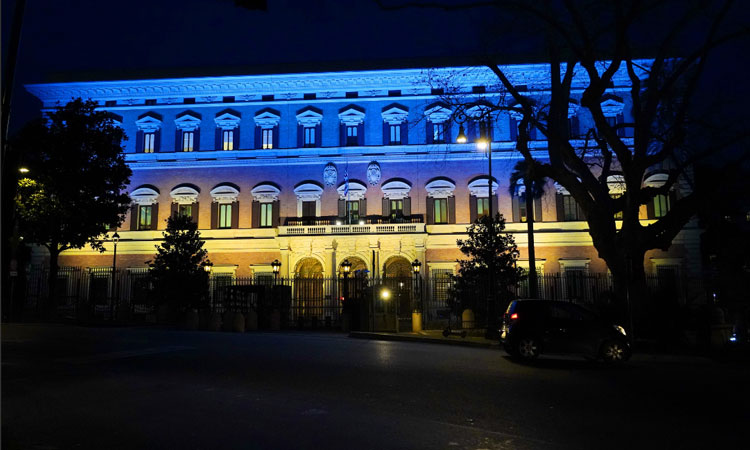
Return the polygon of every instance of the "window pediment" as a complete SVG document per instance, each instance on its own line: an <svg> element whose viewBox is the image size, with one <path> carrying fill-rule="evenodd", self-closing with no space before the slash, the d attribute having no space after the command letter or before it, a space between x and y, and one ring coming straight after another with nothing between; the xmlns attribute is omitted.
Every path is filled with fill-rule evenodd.
<svg viewBox="0 0 750 450"><path fill-rule="evenodd" d="M351 106L342 110L338 115L341 122L342 123L347 126L356 126L363 123L365 118L365 112L360 110L357 107Z"/></svg>
<svg viewBox="0 0 750 450"><path fill-rule="evenodd" d="M435 198L445 198L450 197L454 195L455 185L451 180L441 178L430 181L425 187L425 189L430 197Z"/></svg>
<svg viewBox="0 0 750 450"><path fill-rule="evenodd" d="M225 185L220 185L211 190L210 194L214 202L225 203L229 203L237 201L239 194L239 190L231 185L223 184Z"/></svg>
<svg viewBox="0 0 750 450"><path fill-rule="evenodd" d="M297 113L296 117L298 124L304 127L313 127L321 124L323 117L321 113L311 108L309 108Z"/></svg>
<svg viewBox="0 0 750 450"><path fill-rule="evenodd" d="M468 186L471 195L478 197L486 197L488 193L488 181L486 177L480 177L469 183ZM498 186L498 183L493 178L491 189L492 195L496 194Z"/></svg>
<svg viewBox="0 0 750 450"><path fill-rule="evenodd" d="M146 115L135 122L136 125L139 131L145 132L147 133L154 132L160 129L162 125L162 121L158 118L150 115Z"/></svg>
<svg viewBox="0 0 750 450"><path fill-rule="evenodd" d="M347 195L346 188L346 183L342 183L337 189L338 194L339 192L340 199L346 199L354 201L364 199L367 188L365 184L358 181L349 181L348 194Z"/></svg>
<svg viewBox="0 0 750 450"><path fill-rule="evenodd" d="M644 181L643 185L646 187L658 188L664 185L667 181L669 177L667 173L655 173L648 176Z"/></svg>
<svg viewBox="0 0 750 450"><path fill-rule="evenodd" d="M201 119L194 115L188 113L183 115L175 120L175 125L178 130L185 131L193 131L199 128L201 123Z"/></svg>
<svg viewBox="0 0 750 450"><path fill-rule="evenodd" d="M312 183L302 183L295 188L294 192L298 199L305 201L312 201L319 200L323 193L323 188L316 184Z"/></svg>
<svg viewBox="0 0 750 450"><path fill-rule="evenodd" d="M451 119L452 114L452 110L447 108L440 104L438 104L428 109L426 109L424 113L432 123L442 123L446 122Z"/></svg>
<svg viewBox="0 0 750 450"><path fill-rule="evenodd" d="M622 113L624 107L624 103L614 98L609 98L601 102L600 106L605 117L614 117Z"/></svg>
<svg viewBox="0 0 750 450"><path fill-rule="evenodd" d="M261 111L255 115L254 120L257 126L265 129L274 127L278 125L280 121L280 115L275 112L275 111L268 109Z"/></svg>
<svg viewBox="0 0 750 450"><path fill-rule="evenodd" d="M255 201L262 203L266 203L273 202L279 199L280 189L275 186L271 184L266 183L258 185L250 191Z"/></svg>
<svg viewBox="0 0 750 450"><path fill-rule="evenodd" d="M400 180L390 180L382 185L381 188L384 197L388 199L402 199L409 196L411 186L404 181Z"/></svg>
<svg viewBox="0 0 750 450"><path fill-rule="evenodd" d="M407 121L408 115L408 110L400 105L393 105L385 108L384 109L381 114L382 117L385 122L391 125L397 125Z"/></svg>
<svg viewBox="0 0 750 450"><path fill-rule="evenodd" d="M216 116L214 120L218 128L225 130L231 130L236 128L240 125L241 117L230 112L225 112Z"/></svg>
<svg viewBox="0 0 750 450"><path fill-rule="evenodd" d="M489 117L492 112L492 108L486 105L482 105L480 104L467 109L466 112L466 116L475 119L485 119Z"/></svg>
<svg viewBox="0 0 750 450"><path fill-rule="evenodd" d="M195 187L182 185L184 186L179 186L173 189L170 193L173 203L184 204L196 203L198 200L199 191Z"/></svg>
<svg viewBox="0 0 750 450"><path fill-rule="evenodd" d="M159 192L153 188L147 187L141 187L136 189L130 193L130 197L133 202L139 205L152 205L157 203L158 201Z"/></svg>

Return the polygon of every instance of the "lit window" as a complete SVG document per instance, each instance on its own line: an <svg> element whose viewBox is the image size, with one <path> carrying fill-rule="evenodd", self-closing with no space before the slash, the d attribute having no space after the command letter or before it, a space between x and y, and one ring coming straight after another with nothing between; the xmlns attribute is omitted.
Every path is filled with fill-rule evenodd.
<svg viewBox="0 0 750 450"><path fill-rule="evenodd" d="M623 218L623 213L621 209L620 211L616 212L614 216L615 220L622 220ZM613 199L617 199L622 197L624 193L618 192L620 193L611 193L610 196Z"/></svg>
<svg viewBox="0 0 750 450"><path fill-rule="evenodd" d="M445 143L444 128L444 123L436 123L438 124L433 124L433 142L436 143Z"/></svg>
<svg viewBox="0 0 750 450"><path fill-rule="evenodd" d="M485 197L486 198L482 198L476 197L476 203L477 219L484 217L489 215L489 199Z"/></svg>
<svg viewBox="0 0 750 450"><path fill-rule="evenodd" d="M347 201L346 206L347 204L347 214L350 219L350 223L354 223L358 222L359 218L359 201Z"/></svg>
<svg viewBox="0 0 750 450"><path fill-rule="evenodd" d="M260 227L273 227L272 223L273 203L260 203Z"/></svg>
<svg viewBox="0 0 750 450"><path fill-rule="evenodd" d="M273 129L271 128L266 128L262 130L262 149L273 149Z"/></svg>
<svg viewBox="0 0 750 450"><path fill-rule="evenodd" d="M151 229L152 223L152 205L141 205L139 208L138 226L138 230L147 230Z"/></svg>
<svg viewBox="0 0 750 450"><path fill-rule="evenodd" d="M218 228L232 228L232 203L223 203L219 205L219 221Z"/></svg>
<svg viewBox="0 0 750 450"><path fill-rule="evenodd" d="M521 197L519 197L519 218L520 222L527 222L527 211L526 204L525 200Z"/></svg>
<svg viewBox="0 0 750 450"><path fill-rule="evenodd" d="M670 209L670 204L669 195L655 195L654 200L654 218L660 218L666 215Z"/></svg>
<svg viewBox="0 0 750 450"><path fill-rule="evenodd" d="M190 131L183 132L182 150L185 152L192 152L194 149L194 132Z"/></svg>
<svg viewBox="0 0 750 450"><path fill-rule="evenodd" d="M443 198L439 199L434 199L434 224L443 224L448 223L447 204L447 199Z"/></svg>
<svg viewBox="0 0 750 450"><path fill-rule="evenodd" d="M222 137L223 146L223 150L233 150L234 136L233 130L223 130Z"/></svg>
<svg viewBox="0 0 750 450"><path fill-rule="evenodd" d="M155 135L154 131L149 133L144 133L144 143L143 150L144 148L144 153L152 153L154 152L155 144Z"/></svg>
<svg viewBox="0 0 750 450"><path fill-rule="evenodd" d="M307 147L314 147L316 144L315 127L305 127L304 130L304 146Z"/></svg>
<svg viewBox="0 0 750 450"><path fill-rule="evenodd" d="M182 216L192 217L192 205L190 204L181 204L179 205L178 206L178 214Z"/></svg>
<svg viewBox="0 0 750 450"><path fill-rule="evenodd" d="M395 144L400 144L401 142L401 138L400 134L401 130L401 126L399 125L391 125L389 126L390 132L390 144L394 145Z"/></svg>
<svg viewBox="0 0 750 450"><path fill-rule="evenodd" d="M358 145L358 128L355 124L355 126L347 126L346 129L346 137L347 135L346 144L347 146L351 146Z"/></svg>
<svg viewBox="0 0 750 450"><path fill-rule="evenodd" d="M390 199L390 204L391 218L395 219L403 217L403 199Z"/></svg>

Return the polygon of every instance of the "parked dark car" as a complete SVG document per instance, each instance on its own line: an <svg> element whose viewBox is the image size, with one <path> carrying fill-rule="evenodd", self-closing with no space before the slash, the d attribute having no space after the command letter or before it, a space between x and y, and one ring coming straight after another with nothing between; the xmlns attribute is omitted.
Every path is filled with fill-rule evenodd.
<svg viewBox="0 0 750 450"><path fill-rule="evenodd" d="M529 300L515 300L510 303L504 315L500 338L506 352L513 356L529 360L533 359L544 353L578 354L590 359L600 359L610 363L624 362L630 358L631 350L624 328L604 320L595 313L581 306L572 303L561 301Z"/></svg>

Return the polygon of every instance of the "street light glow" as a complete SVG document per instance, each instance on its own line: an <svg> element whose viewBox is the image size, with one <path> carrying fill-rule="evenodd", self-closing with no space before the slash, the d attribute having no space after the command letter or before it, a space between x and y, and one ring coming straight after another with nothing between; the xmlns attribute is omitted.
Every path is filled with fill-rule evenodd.
<svg viewBox="0 0 750 450"><path fill-rule="evenodd" d="M465 133L462 123L459 127L459 131L455 141L458 143L466 143L467 141L467 137Z"/></svg>
<svg viewBox="0 0 750 450"><path fill-rule="evenodd" d="M489 145L487 140L485 139L481 139L476 142L476 144L478 149L483 151L487 150L488 146Z"/></svg>
<svg viewBox="0 0 750 450"><path fill-rule="evenodd" d="M20 169L19 167L19 172L23 174L26 174L30 172L30 170L29 169L25 167L21 167Z"/></svg>
<svg viewBox="0 0 750 450"><path fill-rule="evenodd" d="M381 292L381 297L383 300L387 300L389 299L391 294L389 290L387 288L383 288Z"/></svg>

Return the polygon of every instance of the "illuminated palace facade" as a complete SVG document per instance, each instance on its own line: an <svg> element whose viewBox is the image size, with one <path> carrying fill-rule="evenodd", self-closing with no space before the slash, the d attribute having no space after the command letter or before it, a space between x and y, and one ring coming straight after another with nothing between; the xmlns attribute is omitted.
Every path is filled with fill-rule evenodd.
<svg viewBox="0 0 750 450"><path fill-rule="evenodd" d="M196 221L217 274L240 277L271 274L273 260L281 261L281 276L335 276L345 259L377 276L385 274L409 275L411 261L418 259L427 278L438 277L456 269L457 239L465 238L468 224L487 212L490 203L502 214L521 251L520 265L527 265L526 211L517 189L508 187L512 168L522 157L514 150L517 118L501 113L490 124L493 176L492 195L488 197L486 152L476 147L478 125L470 121L464 125L470 142L457 145L458 125L453 122L451 108L440 101L445 93L428 81L437 77L449 77L461 95L498 100L497 80L489 70L480 68L446 68L427 71L418 69L40 84L26 86L49 109L78 97L93 99L116 116L129 139L125 143L126 160L133 171L129 192L134 204L119 231L118 267L144 268L153 255L171 213L187 214ZM534 203L537 267L544 273L578 271L603 273L608 270L592 245L586 222L568 192L550 182L543 197ZM646 269L654 274L663 269L690 275L699 272L698 229L692 222L681 232L668 252L652 251L646 257ZM538 97L548 95L548 65L519 65L504 67L512 82ZM629 121L629 82L625 73L619 73L604 100L604 109L613 121ZM112 265L111 251L101 254L86 248L64 252L59 259L63 266L104 267ZM571 102L569 110L572 139L593 126L588 111ZM642 207L642 219L646 221L665 213L670 199L662 197L657 204ZM532 133L532 149L543 159L546 140ZM585 80L574 79L573 95L581 95ZM644 182L657 183L664 177L657 172ZM617 193L618 180L612 179L612 192Z"/></svg>

